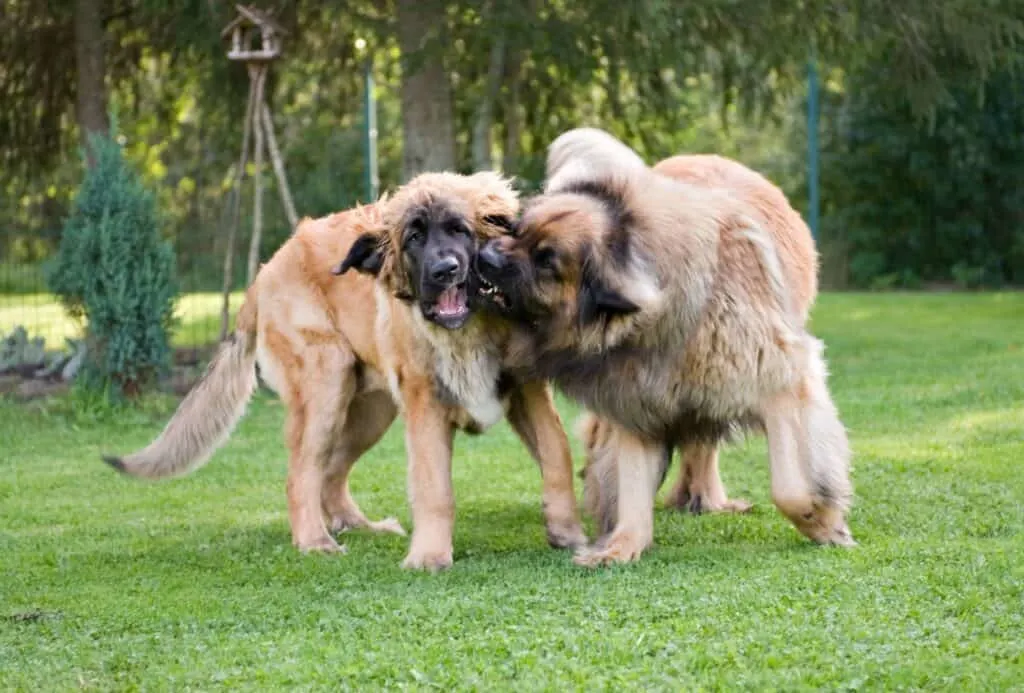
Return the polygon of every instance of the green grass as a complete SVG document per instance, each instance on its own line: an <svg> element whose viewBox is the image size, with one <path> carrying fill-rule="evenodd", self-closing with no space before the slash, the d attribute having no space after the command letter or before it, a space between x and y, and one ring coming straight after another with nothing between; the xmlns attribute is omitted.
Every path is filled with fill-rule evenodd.
<svg viewBox="0 0 1024 693"><path fill-rule="evenodd" d="M454 466L458 507L454 569L434 577L400 570L406 539L353 533L347 556L300 556L291 549L285 509L281 406L262 394L228 445L203 470L185 479L152 484L121 478L98 462L100 451L127 451L149 440L165 422L166 409L94 418L61 402L29 408L0 403L0 428L5 472L0 479L0 688L13 690L418 689L613 690L634 689L1022 690L1024 674L1024 294L936 295L824 295L815 311L815 330L828 344L832 387L854 444L857 501L850 524L861 545L853 550L823 549L805 542L770 505L764 442L758 438L728 451L721 464L728 488L757 503L749 516L690 517L658 508L655 547L637 564L589 573L544 544L537 470L504 424L482 437L458 439ZM399 424L356 468L353 491L370 516L397 514L408 527L401 428ZM577 410L561 403L570 422Z"/></svg>
<svg viewBox="0 0 1024 693"><path fill-rule="evenodd" d="M42 265L37 263L26 264L0 261L0 295L35 293L41 290L46 285ZM0 232L0 238L4 234Z"/></svg>
<svg viewBox="0 0 1024 693"><path fill-rule="evenodd" d="M47 348L55 349L63 348L65 338L80 337L83 325L68 316L60 304L51 293L33 293L14 295L0 295L0 334L6 333L18 325L24 326L31 337L41 336L45 338ZM216 292L196 292L182 295L177 304L175 314L179 322L172 339L175 346L185 347L206 345L216 341L219 334L222 295ZM241 304L243 292L233 292L230 299L232 314Z"/></svg>

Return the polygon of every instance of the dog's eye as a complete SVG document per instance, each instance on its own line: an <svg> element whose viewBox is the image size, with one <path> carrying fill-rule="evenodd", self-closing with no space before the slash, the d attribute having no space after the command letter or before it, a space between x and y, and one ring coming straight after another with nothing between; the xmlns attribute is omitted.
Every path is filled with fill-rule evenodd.
<svg viewBox="0 0 1024 693"><path fill-rule="evenodd" d="M466 224L462 222L452 222L447 227L448 233L455 235L462 235L469 236L473 235L473 230Z"/></svg>
<svg viewBox="0 0 1024 693"><path fill-rule="evenodd" d="M426 224L423 219L418 218L411 220L406 229L405 242L407 244L416 243L422 241L426 234Z"/></svg>
<svg viewBox="0 0 1024 693"><path fill-rule="evenodd" d="M533 255L533 263L540 269L547 270L553 272L557 270L557 253L553 248L545 247L535 251Z"/></svg>

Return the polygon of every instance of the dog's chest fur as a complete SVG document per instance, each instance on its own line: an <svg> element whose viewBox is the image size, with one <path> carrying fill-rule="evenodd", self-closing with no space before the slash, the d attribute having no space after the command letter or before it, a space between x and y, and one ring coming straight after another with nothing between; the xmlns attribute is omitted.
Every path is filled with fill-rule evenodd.
<svg viewBox="0 0 1024 693"><path fill-rule="evenodd" d="M500 354L476 322L472 321L460 330L449 332L424 324L420 326L432 348L437 395L442 402L463 409L471 421L464 422L463 428L482 431L494 425L505 415L505 405L498 387L501 374Z"/></svg>

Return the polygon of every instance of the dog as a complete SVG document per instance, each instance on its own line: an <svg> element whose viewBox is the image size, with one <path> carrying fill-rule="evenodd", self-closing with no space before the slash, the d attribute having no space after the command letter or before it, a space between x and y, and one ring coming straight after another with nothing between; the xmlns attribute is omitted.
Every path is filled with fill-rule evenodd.
<svg viewBox="0 0 1024 693"><path fill-rule="evenodd" d="M562 179L585 176L591 171L609 168L643 170L647 166L642 158L607 132L594 128L579 128L563 134L559 139L558 146L551 148L547 164L547 186L557 188ZM718 446L701 443L681 445L681 461L679 477L668 497L668 505L696 514L718 512L747 512L752 506L746 499L728 499L718 468ZM586 462L580 476L584 481L585 505L602 527L615 516L614 500L616 493L613 485L603 484L598 479L614 478L614 469L599 463L603 460L614 461L614 456L606 455L601 445L608 440L607 422L588 412L577 423L577 433L584 443ZM720 157L706 156L696 165L675 165L671 159L659 164L667 174L709 185L727 181L736 185L742 176L746 185L751 183L737 168L755 178L758 174ZM662 480L671 462L672 449L667 448Z"/></svg>
<svg viewBox="0 0 1024 693"><path fill-rule="evenodd" d="M733 160L715 155L672 156L654 165L653 171L694 185L722 189L751 203L766 217L779 242L803 245L795 251L804 256L817 256L814 247L807 248L811 234L800 214L793 209L784 193L761 174ZM666 505L696 514L707 512L746 512L753 506L745 499L729 499L718 470L718 446L704 441L684 446L681 452L681 469L677 482L667 495ZM576 431L584 446L586 463L581 475L584 482L584 504L588 512L599 521L603 532L611 531L616 517L616 457L609 445L611 430L609 422L587 411L577 423ZM586 165L589 151L582 146L596 138L611 137L605 133L582 128L573 132L569 145L560 147L561 158L553 164L549 180L556 174L565 174L566 153L575 155L572 165ZM817 271L800 273L791 289L791 298L802 325L806 323L818 291ZM626 148L619 159L642 162L633 151ZM600 153L616 152L615 144L596 149Z"/></svg>
<svg viewBox="0 0 1024 693"><path fill-rule="evenodd" d="M413 533L403 567L434 571L451 566L454 507L450 464L455 429L478 434L505 416L541 467L548 540L555 547L576 547L585 543L574 496L570 448L548 386L543 380L519 380L501 370L499 337L511 331L477 310L475 281L469 269L479 244L508 228L519 209L519 199L509 181L491 172L471 175L431 173L421 175L379 202L317 219L306 219L257 274L238 313L233 335L217 352L202 380L191 390L159 437L135 455L105 458L113 467L132 476L158 478L186 474L201 466L230 435L257 383L255 367L287 407L286 440L289 453L287 496L293 542L301 551L336 552L345 550L330 533L358 527L404 534L397 520L368 521L349 491L349 475L356 460L382 437L400 411L404 417ZM401 252L393 252L384 241L387 229L402 234Z"/></svg>
<svg viewBox="0 0 1024 693"><path fill-rule="evenodd" d="M668 176L669 163L658 172L636 164L634 152L610 135L571 131L550 145L549 162L562 160L561 143L590 137L594 153L585 153L568 174L551 176L543 192L526 207L514 232L486 242L478 252L477 267L493 310L531 328L518 334L509 359L519 377L544 377L606 421L602 450L612 451L618 493L614 519L600 518L611 530L598 543L577 553L576 562L588 566L637 560L653 539L653 498L664 472L670 446L716 445L741 431L761 431L767 433L774 505L806 536L819 544L854 545L846 518L852 497L847 436L828 390L823 344L808 332L801 294L816 284L817 256L807 228L785 228L775 213L727 187L700 185Z"/></svg>

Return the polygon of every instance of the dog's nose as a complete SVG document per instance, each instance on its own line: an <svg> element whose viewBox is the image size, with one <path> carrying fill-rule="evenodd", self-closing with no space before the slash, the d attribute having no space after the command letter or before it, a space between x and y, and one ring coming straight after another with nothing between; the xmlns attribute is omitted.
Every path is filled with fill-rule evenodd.
<svg viewBox="0 0 1024 693"><path fill-rule="evenodd" d="M453 279L460 268L460 262L454 257L448 256L440 259L430 268L430 277L433 281L438 282L449 281Z"/></svg>
<svg viewBox="0 0 1024 693"><path fill-rule="evenodd" d="M498 250L496 241L493 240L486 243L479 252L479 259L487 266L493 269L501 269L505 264L505 256Z"/></svg>

